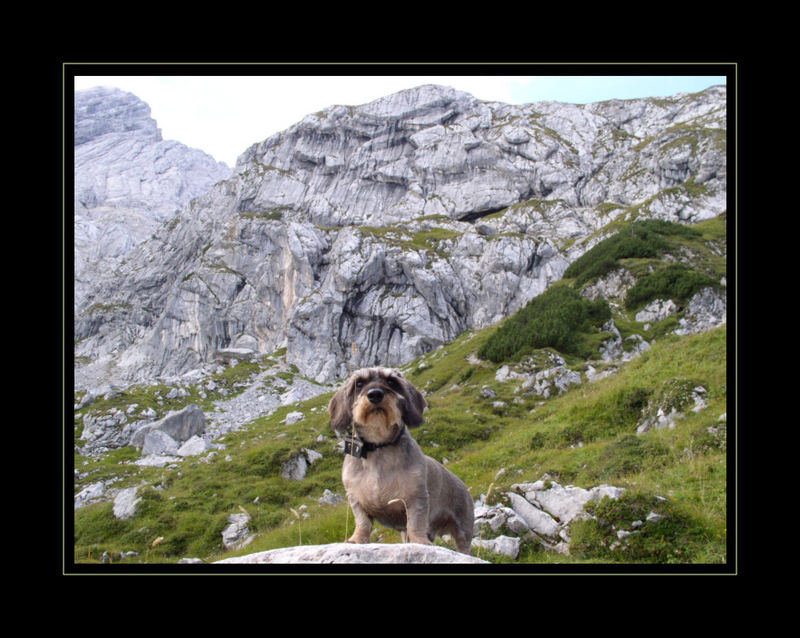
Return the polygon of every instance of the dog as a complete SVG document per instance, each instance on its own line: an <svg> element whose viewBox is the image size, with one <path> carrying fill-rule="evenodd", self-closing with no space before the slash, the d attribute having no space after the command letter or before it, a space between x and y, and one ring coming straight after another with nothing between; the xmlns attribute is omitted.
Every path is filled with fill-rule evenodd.
<svg viewBox="0 0 800 638"><path fill-rule="evenodd" d="M440 463L424 454L407 428L421 425L427 402L420 392L396 369L376 367L360 369L351 374L329 402L328 409L333 430L345 441L345 456L342 472L342 480L355 520L355 530L347 543L368 543L374 519L386 527L401 531L403 542L431 544L436 536L450 533L459 552L469 554L473 534L474 514L472 498L463 482Z"/></svg>

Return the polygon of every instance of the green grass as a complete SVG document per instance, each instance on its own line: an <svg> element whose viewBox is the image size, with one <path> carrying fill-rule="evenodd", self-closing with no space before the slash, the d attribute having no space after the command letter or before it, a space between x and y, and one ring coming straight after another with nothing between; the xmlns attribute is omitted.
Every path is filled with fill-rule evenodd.
<svg viewBox="0 0 800 638"><path fill-rule="evenodd" d="M440 243L460 236L459 232L446 227L434 226L428 230L413 232L401 227L388 226L384 227L360 227L361 231L377 237L386 243L395 245L405 250L430 251L439 256L446 255L440 248ZM437 221L436 217L430 216L428 220Z"/></svg>

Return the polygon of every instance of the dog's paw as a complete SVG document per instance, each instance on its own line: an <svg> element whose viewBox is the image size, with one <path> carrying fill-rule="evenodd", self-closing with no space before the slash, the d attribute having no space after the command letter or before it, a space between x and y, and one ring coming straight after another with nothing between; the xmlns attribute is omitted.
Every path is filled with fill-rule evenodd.
<svg viewBox="0 0 800 638"><path fill-rule="evenodd" d="M409 535L406 542L427 545L433 545L433 543L429 540L427 536L421 536L421 537Z"/></svg>
<svg viewBox="0 0 800 638"><path fill-rule="evenodd" d="M349 538L346 542L356 544L364 544L369 543L369 536L359 535L355 534Z"/></svg>

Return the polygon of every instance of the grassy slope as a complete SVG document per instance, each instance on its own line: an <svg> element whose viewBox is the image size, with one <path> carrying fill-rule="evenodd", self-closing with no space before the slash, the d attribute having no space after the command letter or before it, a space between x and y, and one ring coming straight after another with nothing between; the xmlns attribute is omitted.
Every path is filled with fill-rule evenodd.
<svg viewBox="0 0 800 638"><path fill-rule="evenodd" d="M494 374L502 363L468 362L497 328L461 335L456 341L403 367L408 377L427 393L430 405L424 424L413 432L426 453L441 461L464 480L475 498L489 491L489 502L500 502L513 483L536 480L547 474L558 482L589 488L602 483L629 488L626 495L614 509L604 504L597 513L600 522L575 525L570 557L543 551L535 544L524 545L518 562L651 562L720 563L726 560L726 449L723 439L707 432L727 410L727 347L725 327L695 336L660 338L651 349L606 379L573 387L562 396L549 399L516 395L514 382L497 383ZM125 478L114 487L147 483L140 491L143 501L135 519L122 522L113 517L111 503L93 505L75 512L75 561L94 562L104 552L139 551L141 562L175 562L186 555L210 560L292 545L342 542L353 530L353 516L343 504L333 507L316 503L325 489L341 494L341 456L335 452L326 410L328 394L295 406L287 407L224 437L225 449L209 463L188 459L176 470L118 465L138 455L127 447L87 466L96 470L81 485L121 472ZM643 406L677 378L706 387L708 407L698 413L689 412L673 429L634 434ZM259 535L247 548L226 553L220 539L229 515L245 510L252 516L251 529ZM639 536L627 549L611 549L616 526L644 516L651 510L665 516L665 524ZM305 447L323 454L301 482L280 478L280 464ZM719 274L721 266L700 242L690 247L705 271ZM624 334L635 329L647 338L660 334L658 324L646 333L627 316L614 318ZM372 540L397 543L398 533L376 526ZM280 423L286 413L299 408L307 418L289 427ZM725 221L711 220L704 233L719 237ZM487 400L480 394L484 386L490 386L498 396ZM482 557L499 563L510 560L483 553ZM576 370L583 370L583 361L567 358ZM491 405L498 400L506 402L501 409Z"/></svg>
<svg viewBox="0 0 800 638"><path fill-rule="evenodd" d="M560 483L590 487L602 483L625 487L647 497L664 496L680 513L686 543L671 539L669 560L693 562L722 562L725 558L726 518L726 451L707 431L726 410L726 337L724 327L702 335L665 338L613 376L591 384L583 384L555 399L528 398L514 405L514 383L499 384L494 381L495 364L469 365L465 360L489 333L466 334L445 349L424 357L407 369L413 382L428 390L431 406L424 424L413 433L426 452L439 460L449 459L448 466L466 482L474 498L492 488L489 502L496 502L512 483L536 480L546 473ZM143 479L164 489L143 488L141 512L130 522L114 519L110 503L91 506L76 512L76 561L100 556L102 552L139 551L143 559L151 543L160 536L165 539L146 554L149 562L172 562L183 556L198 556L207 560L290 545L339 542L352 530L352 517L344 506L320 506L315 501L326 488L339 493L341 457L334 452L325 409L328 394L302 404L307 419L288 428L280 423L290 407L225 437L226 450L208 464L185 460L179 470L148 468ZM709 406L699 414L691 413L672 430L653 431L632 439L638 414L637 389L649 395L673 378L689 378L707 388ZM229 515L243 507L253 517L251 526L261 536L240 552L222 552L221 533ZM279 478L280 463L302 447L316 449L325 457L312 466L303 482ZM608 561L626 560L625 556L595 555L563 557L528 546L520 560L525 562ZM374 540L397 542L397 534L377 527ZM479 393L485 384L495 389L497 397L487 401ZM309 517L298 521L294 513L304 504ZM505 400L506 408L492 408L495 400ZM324 442L316 441L319 433L329 436Z"/></svg>

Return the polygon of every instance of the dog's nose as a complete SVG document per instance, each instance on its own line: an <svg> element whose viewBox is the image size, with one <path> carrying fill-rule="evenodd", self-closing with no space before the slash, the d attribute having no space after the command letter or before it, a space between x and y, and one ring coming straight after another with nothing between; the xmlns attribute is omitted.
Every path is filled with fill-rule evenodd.
<svg viewBox="0 0 800 638"><path fill-rule="evenodd" d="M367 393L367 399L374 404L381 402L384 396L384 392L380 389L376 388L371 388Z"/></svg>

